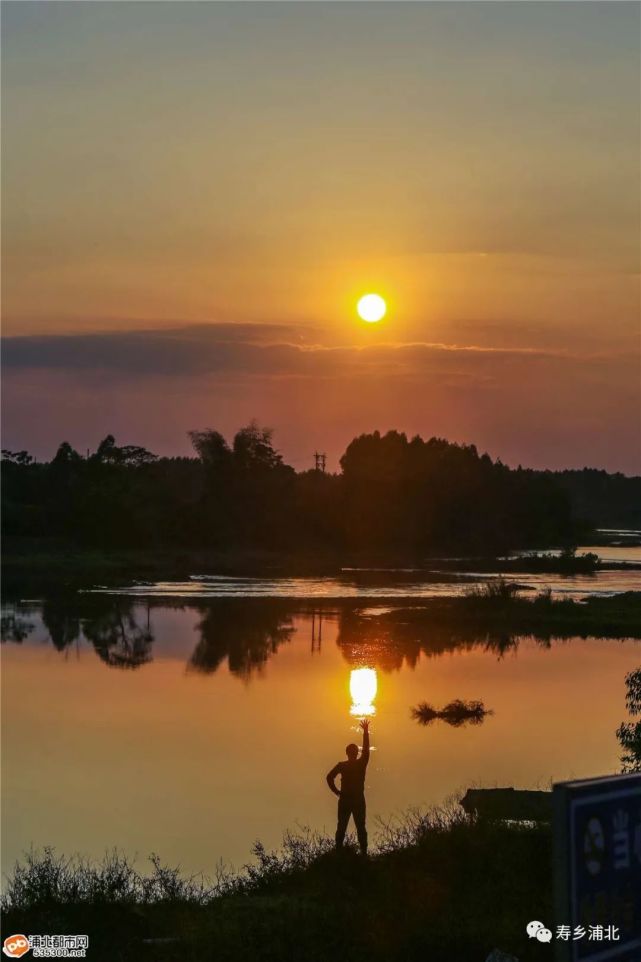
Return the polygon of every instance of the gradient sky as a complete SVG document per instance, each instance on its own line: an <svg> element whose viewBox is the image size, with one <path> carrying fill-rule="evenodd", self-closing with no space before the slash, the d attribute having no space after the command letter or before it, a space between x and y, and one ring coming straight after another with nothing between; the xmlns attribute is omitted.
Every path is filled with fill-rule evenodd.
<svg viewBox="0 0 641 962"><path fill-rule="evenodd" d="M49 457L63 438L85 450L111 430L120 442L143 443L159 453L186 453L188 429L213 426L228 434L254 416L276 427L276 441L298 469L311 464L314 449L327 450L332 466L354 433L391 427L473 443L512 464L641 470L639 351L639 266L640 6L632 3L163 3L3 3L3 191L4 445ZM384 294L391 310L381 325L365 325L355 316L355 300L368 289Z"/></svg>

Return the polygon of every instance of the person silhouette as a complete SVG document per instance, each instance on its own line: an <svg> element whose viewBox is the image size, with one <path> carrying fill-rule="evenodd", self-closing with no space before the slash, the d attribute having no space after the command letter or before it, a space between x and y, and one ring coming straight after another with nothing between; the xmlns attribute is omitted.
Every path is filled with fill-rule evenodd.
<svg viewBox="0 0 641 962"><path fill-rule="evenodd" d="M337 850L342 848L346 831L350 816L353 817L361 853L366 856L368 842L366 829L365 776L370 754L369 743L369 721L365 719L359 722L364 734L361 754L358 758L358 746L353 743L346 746L347 761L338 762L325 777L330 790L338 797L337 829L335 837ZM335 781L339 773L341 777L341 789L337 789Z"/></svg>

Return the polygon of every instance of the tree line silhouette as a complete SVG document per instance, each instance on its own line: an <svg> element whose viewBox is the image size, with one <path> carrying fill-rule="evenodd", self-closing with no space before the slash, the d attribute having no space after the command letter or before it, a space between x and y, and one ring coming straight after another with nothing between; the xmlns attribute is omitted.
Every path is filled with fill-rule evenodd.
<svg viewBox="0 0 641 962"><path fill-rule="evenodd" d="M217 550L255 548L279 551L297 549L418 558L441 552L463 551L483 554L518 547L572 544L585 532L573 511L571 494L554 473L510 468L478 451L474 445L457 444L435 437L425 440L396 432L363 434L349 443L335 475L316 470L295 471L274 447L272 431L253 422L237 432L230 444L218 430L191 431L194 457L159 457L137 445L119 445L109 434L90 455L83 457L64 441L50 462L37 462L26 452L3 451L3 528L6 538L47 538L98 549L183 547Z"/></svg>

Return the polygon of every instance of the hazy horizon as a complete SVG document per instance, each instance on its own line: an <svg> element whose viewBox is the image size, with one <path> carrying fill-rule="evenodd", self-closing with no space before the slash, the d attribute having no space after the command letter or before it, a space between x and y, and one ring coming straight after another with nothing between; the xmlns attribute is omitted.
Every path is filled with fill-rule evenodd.
<svg viewBox="0 0 641 962"><path fill-rule="evenodd" d="M390 429L474 444L506 463L538 468L595 467L641 474L639 116L639 6L626 3L203 3L123 4L3 3L3 446L49 458L63 439L85 452L111 431L121 443L140 443L160 454L187 454L187 430L214 427L228 436L253 417L275 428L276 445L297 469L312 466L314 450L326 451L331 469L353 436ZM369 290L386 298L389 312L381 324L363 324L355 314L356 299Z"/></svg>

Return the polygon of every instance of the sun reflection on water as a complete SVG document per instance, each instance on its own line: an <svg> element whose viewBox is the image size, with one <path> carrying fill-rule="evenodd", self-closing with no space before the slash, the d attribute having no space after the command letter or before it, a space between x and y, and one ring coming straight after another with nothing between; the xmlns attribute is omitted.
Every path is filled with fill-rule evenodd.
<svg viewBox="0 0 641 962"><path fill-rule="evenodd" d="M376 669L364 667L351 670L350 679L350 691L352 702L350 713L354 716L360 717L373 716L376 711L374 703L377 691L377 678Z"/></svg>

